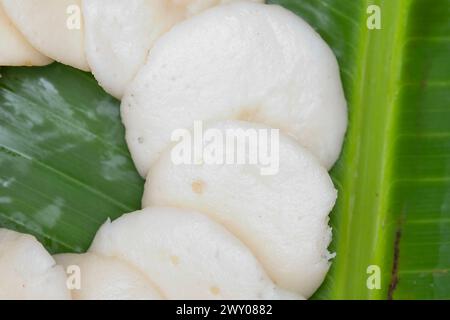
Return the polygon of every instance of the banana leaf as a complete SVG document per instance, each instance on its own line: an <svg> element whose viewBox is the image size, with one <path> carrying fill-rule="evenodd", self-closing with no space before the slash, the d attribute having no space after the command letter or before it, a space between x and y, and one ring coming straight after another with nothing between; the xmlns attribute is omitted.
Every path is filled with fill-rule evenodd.
<svg viewBox="0 0 450 320"><path fill-rule="evenodd" d="M324 283L313 298L320 299L450 299L450 0L270 0L293 11L311 24L333 49L338 59L349 108L349 127L342 154L331 174L339 193L338 203L331 215L334 236L331 248L337 255ZM124 140L124 132L119 115L119 102L103 92L91 75L56 63L42 68L0 68L0 226L33 234L52 252L82 252L87 249L97 229L108 217L114 219L124 213L139 209L143 183L135 170ZM379 8L380 28L368 28L375 12L371 4ZM371 286L374 270L380 270L379 285Z"/></svg>

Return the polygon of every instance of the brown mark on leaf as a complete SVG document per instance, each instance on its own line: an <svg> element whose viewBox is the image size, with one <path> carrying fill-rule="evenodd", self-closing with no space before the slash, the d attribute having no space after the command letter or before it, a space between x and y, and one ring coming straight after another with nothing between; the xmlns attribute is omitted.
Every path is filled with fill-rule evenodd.
<svg viewBox="0 0 450 320"><path fill-rule="evenodd" d="M399 266L400 248L400 242L402 234L402 221L399 221L399 223L396 231L394 243L394 250L393 265L391 273L391 279L389 284L388 295L388 300L393 300L393 295L399 281L398 270Z"/></svg>

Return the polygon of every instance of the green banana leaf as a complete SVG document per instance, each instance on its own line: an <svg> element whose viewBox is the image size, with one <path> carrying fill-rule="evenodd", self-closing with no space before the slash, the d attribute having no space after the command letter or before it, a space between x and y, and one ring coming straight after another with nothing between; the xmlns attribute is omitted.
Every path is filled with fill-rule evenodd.
<svg viewBox="0 0 450 320"><path fill-rule="evenodd" d="M341 157L331 173L340 195L331 217L334 235L331 247L337 254L326 280L314 297L320 299L450 299L450 0L280 0L269 2L283 5L308 21L330 45L338 58L349 108L349 128ZM139 209L143 183L135 170L124 140L124 132L119 115L119 102L103 92L91 75L56 63L43 68L0 68L0 226L34 234L50 252L81 252L87 249L98 227L108 218L114 219L124 213ZM377 5L380 10L381 29L370 29L368 23L374 13L369 5ZM373 285L379 269L381 286Z"/></svg>

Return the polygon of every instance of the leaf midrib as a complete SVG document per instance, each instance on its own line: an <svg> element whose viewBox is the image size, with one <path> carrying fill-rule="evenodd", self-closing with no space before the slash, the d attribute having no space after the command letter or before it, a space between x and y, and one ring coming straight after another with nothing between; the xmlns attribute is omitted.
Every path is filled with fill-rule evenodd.
<svg viewBox="0 0 450 320"><path fill-rule="evenodd" d="M398 107L397 98L402 70L403 42L411 0L384 0L374 1L366 0L362 10L360 44L357 55L359 59L355 67L356 75L352 90L347 91L353 93L349 98L349 103L352 107L353 119L352 126L349 130L347 140L354 142L347 150L349 159L356 161L355 166L352 170L346 170L341 182L347 194L352 195L362 188L367 186L352 203L349 199L338 203L341 220L340 240L336 243L336 252L342 257L336 261L335 284L331 294L336 298L353 298L386 299L392 263L395 223L387 210L390 197L390 179L391 175L390 158L395 140L392 136L396 122L396 116ZM367 14L365 9L372 4L378 4L381 9L382 29L389 20L390 32L385 35L382 30L370 30L366 27ZM367 277L365 270L371 264L379 265L382 270L382 290L370 290L361 287ZM372 79L379 80L374 86L370 86ZM372 248L364 253L357 249ZM377 137L377 142L373 144L373 137ZM358 172L360 176L355 178L354 172ZM369 163L378 165L369 167ZM368 118L375 121L364 121ZM372 244L366 243L369 238ZM347 232L341 232L344 227Z"/></svg>

